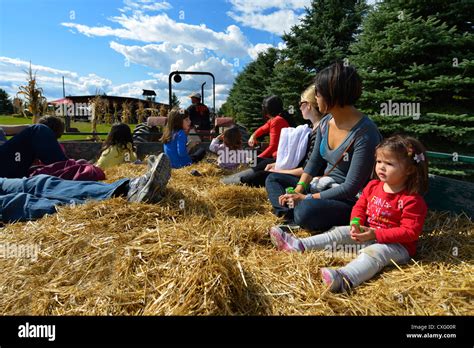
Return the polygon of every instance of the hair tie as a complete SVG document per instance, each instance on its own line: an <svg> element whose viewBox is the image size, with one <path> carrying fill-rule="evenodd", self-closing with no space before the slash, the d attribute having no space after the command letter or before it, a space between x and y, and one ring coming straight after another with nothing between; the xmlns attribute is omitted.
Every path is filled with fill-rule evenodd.
<svg viewBox="0 0 474 348"><path fill-rule="evenodd" d="M414 159L417 163L419 163L423 161L425 161L425 157L423 153L419 153L421 154L415 154Z"/></svg>

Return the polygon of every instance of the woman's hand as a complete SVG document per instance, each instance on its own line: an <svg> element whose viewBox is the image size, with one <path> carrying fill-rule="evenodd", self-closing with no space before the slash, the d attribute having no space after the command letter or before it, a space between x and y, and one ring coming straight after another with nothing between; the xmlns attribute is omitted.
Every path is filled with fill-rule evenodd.
<svg viewBox="0 0 474 348"><path fill-rule="evenodd" d="M252 134L249 139L248 141L248 145L251 147L254 147L256 143L256 141L254 137L254 134Z"/></svg>
<svg viewBox="0 0 474 348"><path fill-rule="evenodd" d="M273 163L268 164L265 168L265 171L268 171L273 172L275 169L276 164L275 162Z"/></svg>
<svg viewBox="0 0 474 348"><path fill-rule="evenodd" d="M223 141L224 139L224 134L223 133L221 134L217 137L218 140Z"/></svg>
<svg viewBox="0 0 474 348"><path fill-rule="evenodd" d="M290 202L292 201L294 206L296 206L300 201L304 200L306 196L304 194L298 193L294 193L296 194L285 194L280 196L279 199L279 203L281 206L285 206Z"/></svg>
<svg viewBox="0 0 474 348"><path fill-rule="evenodd" d="M355 226L352 226L351 229L350 234L352 239L356 241L361 243L369 241L372 241L376 239L375 230L375 229L364 226L360 226L362 231L363 232L359 232Z"/></svg>

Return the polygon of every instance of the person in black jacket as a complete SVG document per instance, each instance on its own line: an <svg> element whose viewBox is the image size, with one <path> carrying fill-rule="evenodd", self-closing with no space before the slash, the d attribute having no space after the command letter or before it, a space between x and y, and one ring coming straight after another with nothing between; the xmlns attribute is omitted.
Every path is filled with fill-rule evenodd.
<svg viewBox="0 0 474 348"><path fill-rule="evenodd" d="M208 107L201 102L201 94L197 93L193 93L189 96L192 101L192 105L188 107L187 111L188 111L191 121L191 127L193 127L197 130L211 130L210 113Z"/></svg>

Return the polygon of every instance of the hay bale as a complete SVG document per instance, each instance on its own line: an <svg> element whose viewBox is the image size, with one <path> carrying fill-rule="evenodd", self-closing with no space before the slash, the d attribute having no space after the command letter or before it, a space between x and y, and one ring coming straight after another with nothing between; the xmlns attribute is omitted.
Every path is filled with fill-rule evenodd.
<svg viewBox="0 0 474 348"><path fill-rule="evenodd" d="M166 191L166 197L158 204L129 204L121 197L74 207L62 207L57 214L34 222L11 224L0 230L0 244L39 245L38 260L22 258L0 258L0 309L2 315L397 315L469 315L474 312L473 297L472 257L474 253L472 238L474 225L467 217L430 213L416 259L408 265L390 267L350 295L330 294L320 281L319 270L325 266L341 266L349 261L341 255L328 255L323 252L289 254L274 250L267 234L269 227L279 222L272 214L264 189L224 186L217 180L226 172L208 163L203 163L175 171ZM108 180L138 176L146 170L145 166L125 165L107 171ZM195 168L204 175L196 178L188 173Z"/></svg>

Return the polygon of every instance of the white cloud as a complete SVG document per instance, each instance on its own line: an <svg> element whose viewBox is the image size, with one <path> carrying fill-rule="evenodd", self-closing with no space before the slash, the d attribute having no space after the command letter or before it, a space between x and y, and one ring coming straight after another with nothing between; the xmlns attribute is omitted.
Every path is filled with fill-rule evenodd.
<svg viewBox="0 0 474 348"><path fill-rule="evenodd" d="M75 72L37 65L33 65L33 70L38 71L38 81L49 100L62 97L62 86L61 75L66 77L66 92L71 95L92 94L99 90L111 95L141 97L142 89L152 89L156 91L158 101L168 102L168 72L178 70L213 72L216 78L216 103L218 108L224 102L235 78L236 73L250 58L254 59L262 52L273 46L267 43L252 44L237 25L230 25L222 31L216 31L209 28L204 24L196 25L176 21L163 12L172 8L168 1L141 0L123 0L124 8L119 9L121 15L109 18L111 25L87 25L69 22L61 24L70 31L92 37L113 37L108 46L131 62L151 68L155 71L144 79L116 85L110 80L96 74L80 75ZM229 15L238 22L248 26L277 34L281 34L297 23L304 7L309 5L310 0L261 0L257 1L241 0L229 0L233 7ZM0 83L12 96L16 93L19 85L25 83L25 74L21 71L28 68L29 62L6 57L0 57ZM185 76L180 84L173 84L173 90L184 106L189 104L188 94L192 91L199 91L202 82L207 80ZM209 105L212 84L210 78L206 85L206 100ZM144 45L128 45L121 43L119 39L133 40ZM283 48L281 42L277 48ZM162 12L149 14L158 11Z"/></svg>
<svg viewBox="0 0 474 348"><path fill-rule="evenodd" d="M232 71L234 67L231 63L224 59L219 59L215 57L209 57L204 50L198 49L190 49L183 46L184 45L173 46L169 43L158 44L153 44L142 46L128 46L112 41L109 46L122 55L132 63L144 65L158 70L164 72L169 72L178 70L195 71L207 71L214 74L219 83L232 83L234 79L234 75Z"/></svg>
<svg viewBox="0 0 474 348"><path fill-rule="evenodd" d="M251 48L250 48L248 53L254 60L257 59L259 53L266 51L270 48L274 47L273 45L264 43L260 43L258 44L257 44Z"/></svg>
<svg viewBox="0 0 474 348"><path fill-rule="evenodd" d="M311 3L311 0L257 0L259 1L251 0L230 0L230 2L233 6L234 10L241 12L251 13L254 12L259 12L270 9L274 8L279 9L302 9L305 7L309 7Z"/></svg>
<svg viewBox="0 0 474 348"><path fill-rule="evenodd" d="M142 88L153 89L157 92L157 100L168 101L168 72L175 71L205 71L214 74L216 81L216 104L218 108L224 103L235 78L233 60L232 63L223 58L212 57L204 50L188 48L182 45L174 46L169 43L153 44L142 46L128 46L112 41L109 46L122 55L132 63L144 65L160 71L159 73L149 73L155 80L138 81L113 87L111 93L118 95L140 96ZM212 81L211 77L184 75L181 84L173 83L173 90L183 106L189 104L188 95L193 91L200 91L202 82L206 82L206 101L211 107Z"/></svg>
<svg viewBox="0 0 474 348"><path fill-rule="evenodd" d="M51 100L62 98L62 76L65 76L66 94L78 95L93 94L98 90L107 91L112 83L109 79L101 77L95 74L90 74L81 76L75 72L67 71L39 65L32 64L32 69L36 74L38 86L42 88L45 96ZM19 85L25 85L27 76L24 70L29 68L29 62L18 59L6 57L0 57L0 85L5 86L5 89L11 97L15 96L19 89Z"/></svg>
<svg viewBox="0 0 474 348"><path fill-rule="evenodd" d="M109 90L109 95L129 96L139 98L142 93L142 89L154 89L157 95L156 100L168 103L169 96L168 83L168 76L161 74L153 74L154 79L143 80L114 86ZM192 91L196 91L201 92L200 86L202 80L183 76L183 81L179 84L173 84L172 91L178 98L182 107L186 107L191 104L189 96ZM223 84L216 84L216 109L220 108L225 101L232 85ZM211 108L213 104L211 83L210 82L205 85L205 103Z"/></svg>
<svg viewBox="0 0 474 348"><path fill-rule="evenodd" d="M157 94L157 101L164 101L168 100L168 95L162 92L165 85L154 79L150 79L146 80L136 81L133 82L112 86L106 94L120 96L139 97L142 95L143 89L149 89L154 90Z"/></svg>
<svg viewBox="0 0 474 348"><path fill-rule="evenodd" d="M204 71L211 72L215 76L217 84L232 84L235 77L233 73L232 74L233 65L228 62L224 59L219 59L215 57L211 57L204 61L200 61L185 70L192 71Z"/></svg>
<svg viewBox="0 0 474 348"><path fill-rule="evenodd" d="M281 35L290 30L295 25L299 23L301 16L296 14L293 10L279 10L267 15L260 13L245 13L237 14L233 12L228 12L229 16L236 21L246 26L270 32L274 34Z"/></svg>
<svg viewBox="0 0 474 348"><path fill-rule="evenodd" d="M73 78L77 78L78 76L76 73L65 70L61 70L35 64L31 64L31 69L32 67L33 72L38 71L50 74L65 76ZM20 71L27 70L30 66L30 62L18 59L6 57L0 57L0 66L11 66L16 68Z"/></svg>
<svg viewBox="0 0 474 348"><path fill-rule="evenodd" d="M265 43L260 43L255 45L250 48L248 52L252 59L257 59L259 53L265 52L266 51L270 48L276 48L281 50L282 49L286 48L286 44L282 42L281 42L276 46Z"/></svg>
<svg viewBox="0 0 474 348"><path fill-rule="evenodd" d="M193 25L174 21L165 14L160 14L152 16L141 13L135 13L130 16L123 14L117 17L112 17L111 21L118 23L121 27L117 28L112 28L108 26L92 27L85 25L74 23L61 23L64 27L73 28L84 35L91 36L111 36L124 39L129 39L149 43L161 43L166 42L176 46L183 44L198 49L207 49L213 51L217 54L225 56L230 58L246 56L247 50L251 45L247 38L246 38L238 26L232 25L228 26L224 32L217 32L207 28L204 24L200 25Z"/></svg>
<svg viewBox="0 0 474 348"><path fill-rule="evenodd" d="M122 12L129 10L146 11L157 11L168 10L172 8L171 4L165 1L160 2L156 2L152 0L124 0L124 5L125 3L126 7L119 10L123 10Z"/></svg>
<svg viewBox="0 0 474 348"><path fill-rule="evenodd" d="M109 79L93 74L82 76L74 72L32 64L32 68L37 71L37 78L38 86L42 88L48 100L54 100L62 97L62 76L65 76L66 95L94 95L97 91L104 92L109 95L125 96L141 98L143 89L153 89L157 94L157 101L168 103L168 74L160 73L150 73L151 79L140 80L118 85L114 85ZM29 62L7 57L0 57L0 88L6 90L10 97L14 97L18 91L19 86L26 84L26 76L24 68L29 66ZM219 79L216 84L216 105L218 109L225 101L233 80L233 75L228 62L212 57L206 60L198 62L193 65L196 70L201 69L214 72ZM200 91L202 81L207 81L206 88L206 103L211 107L212 84L210 78L196 78L183 76L183 83L173 85L173 91L179 98L183 106L187 106L190 102L188 96L191 91Z"/></svg>
<svg viewBox="0 0 474 348"><path fill-rule="evenodd" d="M302 10L306 7L310 6L311 0L289 0L285 1L277 0L262 0L258 1L244 0L229 0L233 6L231 11L227 12L227 15L243 25L256 29L267 31L274 34L280 35L290 30L292 26L298 24L304 12Z"/></svg>
<svg viewBox="0 0 474 348"><path fill-rule="evenodd" d="M121 54L132 63L144 65L162 71L174 71L183 66L187 67L192 65L196 62L204 59L207 57L203 49L197 49L187 48L182 45L174 46L171 43L167 42L160 44L151 44L143 46L128 46L112 41L110 43L110 47L117 52Z"/></svg>

